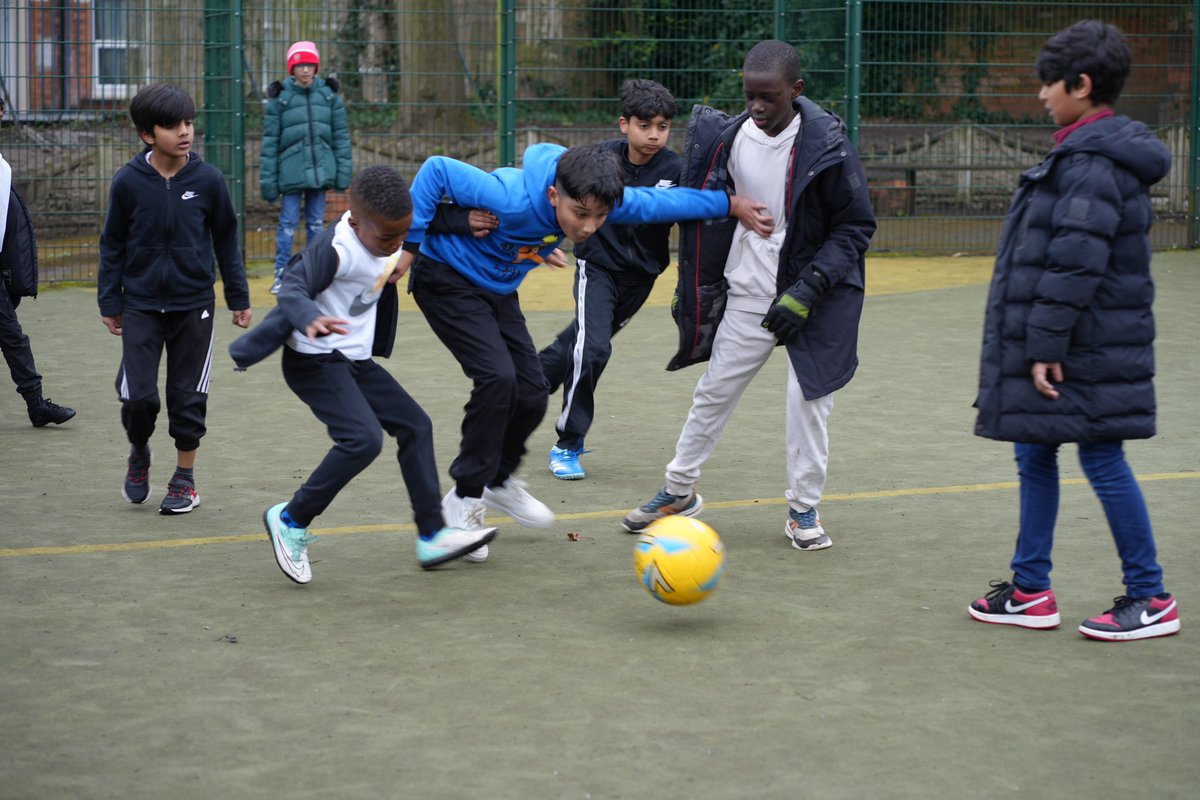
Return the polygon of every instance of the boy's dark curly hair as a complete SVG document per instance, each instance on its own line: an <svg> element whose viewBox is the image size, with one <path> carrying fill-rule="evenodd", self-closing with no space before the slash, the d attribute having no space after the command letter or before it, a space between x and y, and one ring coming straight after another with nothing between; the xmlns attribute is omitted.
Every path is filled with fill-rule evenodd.
<svg viewBox="0 0 1200 800"><path fill-rule="evenodd" d="M374 165L361 170L353 179L348 190L351 196L364 212L388 220L402 219L413 211L413 204L408 185L404 178L393 168L385 165Z"/></svg>
<svg viewBox="0 0 1200 800"><path fill-rule="evenodd" d="M1120 95L1130 71L1132 54L1124 35L1116 26L1093 20L1086 20L1075 23L1052 36L1044 45L1038 56L1036 64L1038 76L1043 83L1050 84L1062 80L1066 89L1070 91L1080 86L1080 75L1087 74L1092 83L1091 101L1096 104L1113 104Z"/></svg>
<svg viewBox="0 0 1200 800"><path fill-rule="evenodd" d="M570 147L558 160L555 184L560 194L575 200L581 201L589 198L611 209L622 202L625 185L622 166L616 153L597 142Z"/></svg>
<svg viewBox="0 0 1200 800"><path fill-rule="evenodd" d="M196 114L195 102L185 91L171 84L160 83L149 85L141 89L131 101L129 109L130 116L138 133L146 133L153 134L155 125L170 129L184 121L194 121Z"/></svg>
<svg viewBox="0 0 1200 800"><path fill-rule="evenodd" d="M620 91L621 115L627 120L635 117L639 119L649 121L660 115L670 121L678 112L678 106L671 92L662 85L654 81L645 79L630 79L623 84Z"/></svg>

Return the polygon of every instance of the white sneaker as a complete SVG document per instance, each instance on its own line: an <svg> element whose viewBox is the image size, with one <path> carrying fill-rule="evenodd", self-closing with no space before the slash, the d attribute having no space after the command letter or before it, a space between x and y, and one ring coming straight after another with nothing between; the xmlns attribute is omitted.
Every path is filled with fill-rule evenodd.
<svg viewBox="0 0 1200 800"><path fill-rule="evenodd" d="M470 552L463 556L462 560L473 563L482 563L487 561L489 554L489 548L486 544Z"/></svg>
<svg viewBox="0 0 1200 800"><path fill-rule="evenodd" d="M479 529L484 527L485 506L481 498L462 498L458 496L456 489L452 488L442 500L442 510L446 526L463 530Z"/></svg>
<svg viewBox="0 0 1200 800"><path fill-rule="evenodd" d="M455 488L451 489L442 501L443 515L447 526L467 530L476 530L484 528L485 506L481 498L460 498ZM482 563L488 559L489 552L487 544L484 545L464 555L462 560L474 563Z"/></svg>
<svg viewBox="0 0 1200 800"><path fill-rule="evenodd" d="M528 491L525 482L510 476L502 486L484 488L482 502L490 509L508 514L517 522L523 526L533 528L548 528L554 523L555 517L552 511L543 503L532 496Z"/></svg>

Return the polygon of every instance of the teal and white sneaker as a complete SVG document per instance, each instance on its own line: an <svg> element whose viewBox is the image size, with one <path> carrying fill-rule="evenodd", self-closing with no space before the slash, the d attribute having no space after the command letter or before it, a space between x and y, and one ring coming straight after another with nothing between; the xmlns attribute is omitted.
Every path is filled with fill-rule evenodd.
<svg viewBox="0 0 1200 800"><path fill-rule="evenodd" d="M418 537L416 543L416 554L420 566L425 569L430 569L452 560L463 557L487 545L495 536L498 529L494 527L466 530L445 526L428 540Z"/></svg>
<svg viewBox="0 0 1200 800"><path fill-rule="evenodd" d="M280 503L269 508L264 514L264 523L271 541L277 563L286 576L295 582L301 584L306 584L312 581L311 567L306 549L315 537L310 536L307 529L288 526L282 521L281 516L288 503Z"/></svg>
<svg viewBox="0 0 1200 800"><path fill-rule="evenodd" d="M556 446L549 451L549 469L555 477L561 480L579 480L585 478L586 474L578 459L584 454L590 452L582 448L576 449L563 448Z"/></svg>

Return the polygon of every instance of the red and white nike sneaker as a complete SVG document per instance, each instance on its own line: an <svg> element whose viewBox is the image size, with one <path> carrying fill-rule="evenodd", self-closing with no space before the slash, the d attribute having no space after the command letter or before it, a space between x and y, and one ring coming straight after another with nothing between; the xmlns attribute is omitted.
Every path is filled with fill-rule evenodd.
<svg viewBox="0 0 1200 800"><path fill-rule="evenodd" d="M1047 629L1057 627L1061 621L1054 593L1051 589L1029 593L1023 591L1012 583L1001 581L991 581L992 590L985 597L972 602L968 608L969 616L980 621L995 624L1012 625L1036 629Z"/></svg>
<svg viewBox="0 0 1200 800"><path fill-rule="evenodd" d="M1177 634L1181 627L1175 599L1171 594L1164 593L1153 597L1134 599L1123 596L1114 599L1114 607L1103 614L1084 621L1079 627L1078 631L1088 638L1109 641L1126 641L1167 636Z"/></svg>

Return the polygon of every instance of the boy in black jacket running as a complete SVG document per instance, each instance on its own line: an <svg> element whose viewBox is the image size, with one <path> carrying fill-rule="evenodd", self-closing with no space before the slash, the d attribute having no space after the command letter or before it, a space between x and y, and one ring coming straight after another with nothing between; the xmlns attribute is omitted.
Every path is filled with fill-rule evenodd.
<svg viewBox="0 0 1200 800"><path fill-rule="evenodd" d="M586 477L578 458L585 453L584 440L594 417L595 389L612 353L611 340L631 319L647 300L656 279L670 263L670 223L650 224L603 225L591 238L575 246L577 265L574 287L576 318L538 355L551 392L563 387L562 412L554 424L559 439L549 454L549 469L561 480L577 480ZM672 119L678 111L674 98L664 86L648 79L627 80L621 90L621 116L618 122L623 137L604 142L604 146L620 156L626 185L666 189L678 185L683 159L667 147Z"/></svg>
<svg viewBox="0 0 1200 800"><path fill-rule="evenodd" d="M165 346L167 354L166 398L170 433L177 448L177 464L159 511L164 514L188 513L199 505L193 471L199 441L206 431L206 409L213 344L215 251L233 324L246 329L251 319L249 292L239 246L237 218L223 174L192 151L195 105L189 94L174 86L155 83L140 90L130 103L130 115L146 148L117 172L112 181L108 213L100 242L98 302L103 325L114 335L122 336L122 359L115 385L122 404L121 419L131 445L122 495L129 503L142 504L148 497L149 443L161 405L158 390L158 367Z"/></svg>

